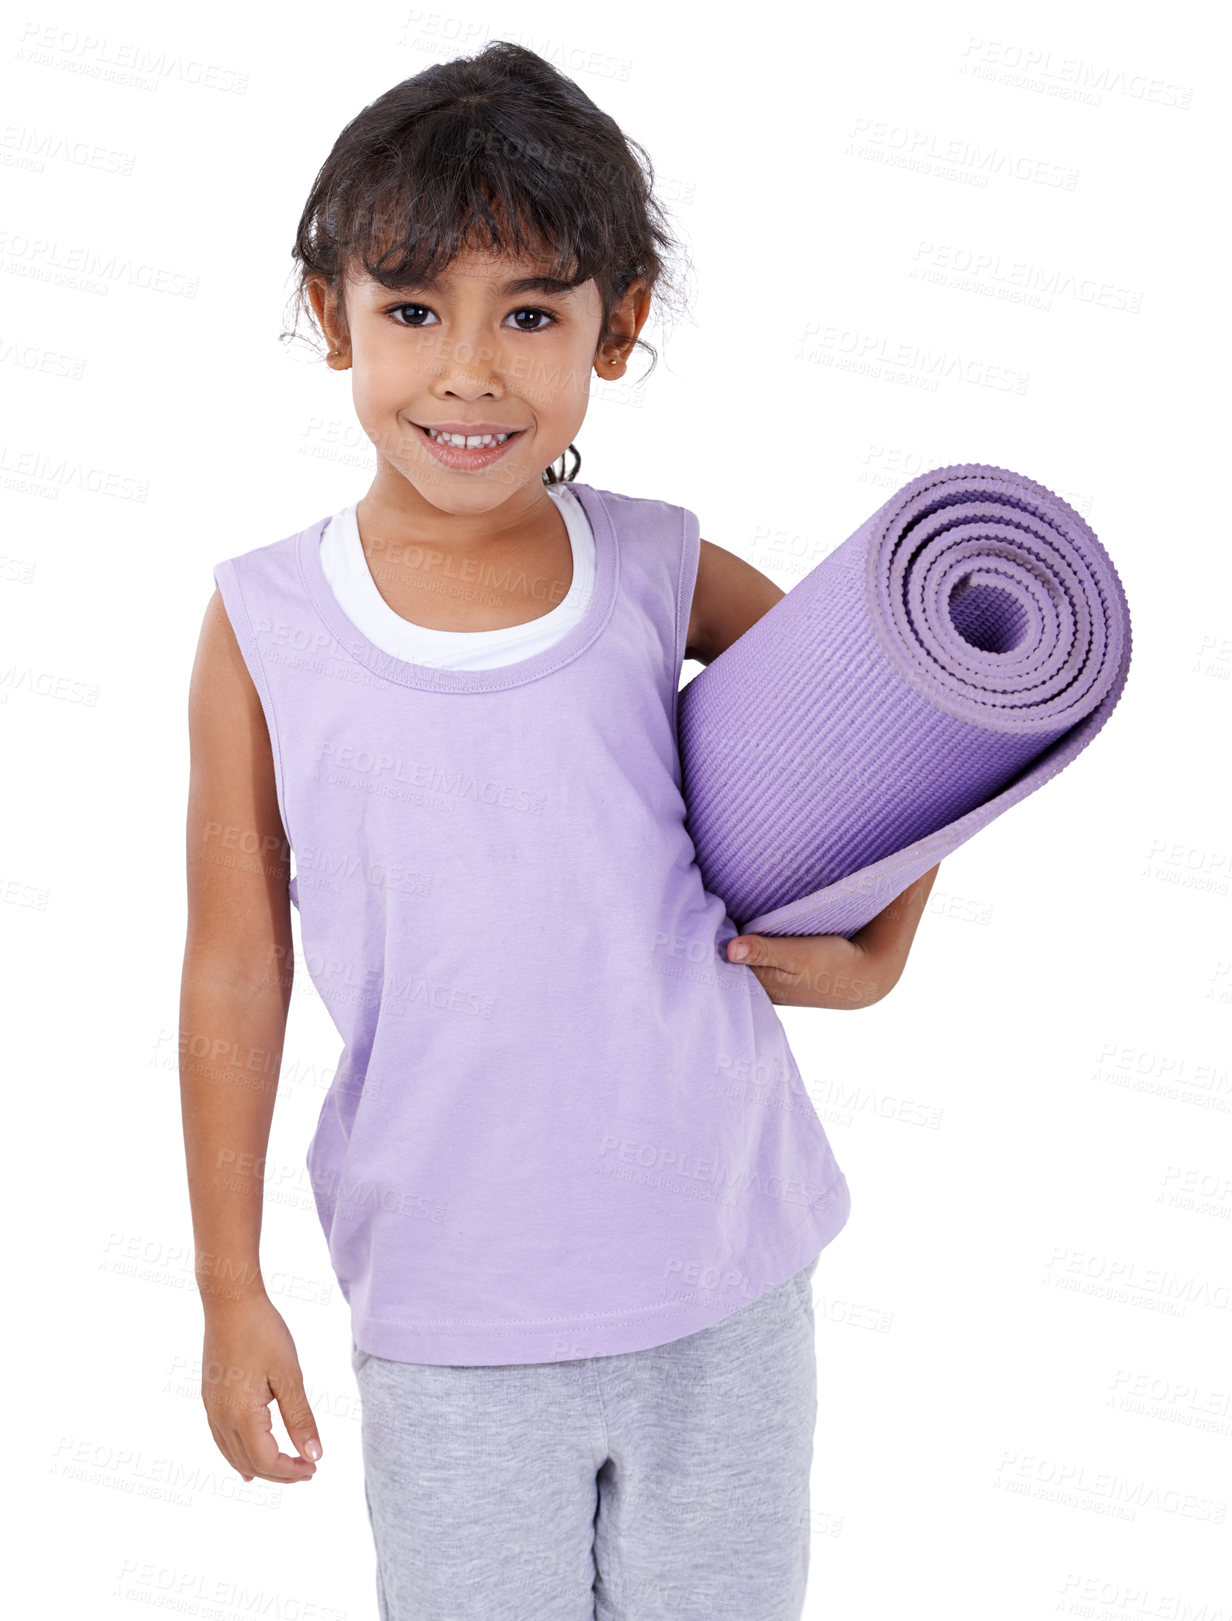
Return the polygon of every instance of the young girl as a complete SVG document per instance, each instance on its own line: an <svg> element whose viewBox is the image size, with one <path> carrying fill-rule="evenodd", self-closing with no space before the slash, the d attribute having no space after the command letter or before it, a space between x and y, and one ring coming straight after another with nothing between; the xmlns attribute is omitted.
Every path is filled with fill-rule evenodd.
<svg viewBox="0 0 1232 1621"><path fill-rule="evenodd" d="M323 1452L292 1339L260 1273L261 1178L290 996L295 904L306 967L344 1042L306 1161L349 1322L382 1621L695 1617L797 1621L805 1598L816 1383L811 1273L849 1215L848 1188L803 1084L774 1005L867 1006L897 982L935 870L852 940L740 938L720 899L704 888L686 828L674 724L683 659L713 660L783 595L769 579L701 536L688 509L576 481L591 377L623 378L672 241L633 146L578 87L529 50L498 40L474 57L435 66L380 96L344 129L316 180L296 237L299 282L377 453L375 478L361 499L301 531L219 562L191 683L188 932L181 1013L184 1127L204 1324L203 1397L215 1443L245 1480L309 1480ZM298 1457L280 1453L270 1423L275 1399Z"/></svg>

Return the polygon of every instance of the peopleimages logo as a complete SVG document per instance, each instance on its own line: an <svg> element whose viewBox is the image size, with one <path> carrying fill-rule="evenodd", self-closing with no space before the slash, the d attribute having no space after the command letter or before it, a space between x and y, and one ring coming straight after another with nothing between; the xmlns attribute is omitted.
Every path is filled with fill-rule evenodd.
<svg viewBox="0 0 1232 1621"><path fill-rule="evenodd" d="M462 769L428 761L410 761L400 755L355 745L326 742L321 747L322 766L327 771L357 773L364 777L477 801L542 816L546 808L547 796L524 787L519 788L490 779L481 780ZM339 780L332 774L329 780Z"/></svg>
<svg viewBox="0 0 1232 1621"><path fill-rule="evenodd" d="M167 80L233 95L247 94L249 75L218 63L183 56L140 40L30 20L22 27L14 54L18 60L142 90L156 90Z"/></svg>

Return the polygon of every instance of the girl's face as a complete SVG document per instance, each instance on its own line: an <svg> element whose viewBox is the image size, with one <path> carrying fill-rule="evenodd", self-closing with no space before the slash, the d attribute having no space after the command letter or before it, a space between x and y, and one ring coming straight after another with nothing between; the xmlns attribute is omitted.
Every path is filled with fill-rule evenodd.
<svg viewBox="0 0 1232 1621"><path fill-rule="evenodd" d="M327 290L314 283L309 292L324 330L341 353L330 360L335 368L351 366L355 413L379 454L377 483L405 503L408 484L435 509L459 515L487 513L523 489L541 496L543 470L557 460L576 437L586 413L592 369L607 379L623 375L624 357L648 313L649 299L637 282L613 317L612 328L624 335L597 354L602 309L595 281L569 288L545 280L547 261L467 252L460 254L432 284L389 289L361 272L346 282L347 341L339 339ZM430 443L428 427L476 435L491 432L511 435L501 447L463 453Z"/></svg>

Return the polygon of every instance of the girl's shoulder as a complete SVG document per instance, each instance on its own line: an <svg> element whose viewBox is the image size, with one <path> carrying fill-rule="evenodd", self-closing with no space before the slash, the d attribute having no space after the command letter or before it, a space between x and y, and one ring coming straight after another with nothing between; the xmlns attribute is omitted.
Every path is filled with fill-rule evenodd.
<svg viewBox="0 0 1232 1621"><path fill-rule="evenodd" d="M275 541L259 543L218 561L214 566L216 570L226 565L244 565L251 567L265 565L276 565L294 556L302 537L315 532L319 535L330 518L326 516Z"/></svg>
<svg viewBox="0 0 1232 1621"><path fill-rule="evenodd" d="M578 491L592 523L607 521L624 557L639 553L662 561L678 554L681 569L685 571L698 552L700 544L700 523L697 515L691 508L667 499L585 485Z"/></svg>
<svg viewBox="0 0 1232 1621"><path fill-rule="evenodd" d="M606 505L623 515L644 517L652 519L666 515L684 514L695 516L689 508L667 499L616 491L585 484L586 489L602 499Z"/></svg>

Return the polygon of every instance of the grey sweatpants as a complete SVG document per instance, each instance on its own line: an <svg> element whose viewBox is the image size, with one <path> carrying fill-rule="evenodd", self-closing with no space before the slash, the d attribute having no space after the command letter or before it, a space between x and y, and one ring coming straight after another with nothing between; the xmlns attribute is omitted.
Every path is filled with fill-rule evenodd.
<svg viewBox="0 0 1232 1621"><path fill-rule="evenodd" d="M394 1362L351 1348L359 1389L366 1503L375 1545L379 1621L794 1621L802 1615L810 1553L810 1477L817 1406L812 1280L818 1259L793 1277L711 1327L646 1350L564 1361L475 1367Z"/></svg>

